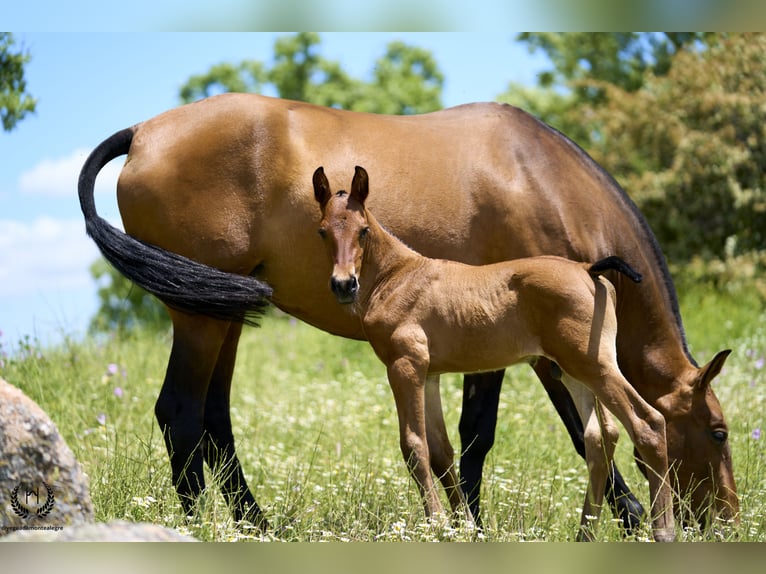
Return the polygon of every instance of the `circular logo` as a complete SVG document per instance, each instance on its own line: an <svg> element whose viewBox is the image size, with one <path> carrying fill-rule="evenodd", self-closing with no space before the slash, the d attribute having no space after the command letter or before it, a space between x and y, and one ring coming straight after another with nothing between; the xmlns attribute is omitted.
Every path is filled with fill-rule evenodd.
<svg viewBox="0 0 766 574"><path fill-rule="evenodd" d="M35 516L42 518L46 517L52 510L55 504L53 490L44 480L42 483L47 493L41 505L40 502L41 495L39 487L32 490L22 490L22 483L19 483L11 492L11 505L15 514L24 519ZM20 500L20 495L23 500Z"/></svg>

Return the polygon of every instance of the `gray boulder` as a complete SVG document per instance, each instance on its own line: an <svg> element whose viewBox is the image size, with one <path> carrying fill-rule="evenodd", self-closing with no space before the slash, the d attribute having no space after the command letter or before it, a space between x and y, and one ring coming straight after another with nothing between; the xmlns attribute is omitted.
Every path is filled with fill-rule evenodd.
<svg viewBox="0 0 766 574"><path fill-rule="evenodd" d="M69 526L93 521L93 509L88 486L88 480L70 449L61 436L56 426L42 409L17 388L0 378L0 537L17 531Z"/></svg>

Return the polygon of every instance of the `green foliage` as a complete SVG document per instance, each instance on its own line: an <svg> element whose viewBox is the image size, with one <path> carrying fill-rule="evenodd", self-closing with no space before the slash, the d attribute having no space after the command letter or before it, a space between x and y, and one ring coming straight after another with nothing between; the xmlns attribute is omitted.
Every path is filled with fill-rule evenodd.
<svg viewBox="0 0 766 574"><path fill-rule="evenodd" d="M599 107L586 106L580 112L590 117L599 138L589 150L596 159L625 186L649 221L669 257L678 261L689 261L696 256L706 259L722 259L766 249L766 149L764 142L763 111L766 107L766 36L759 34L738 34L720 38L703 51L681 51L665 77L648 76L643 87L634 92L602 83L607 101Z"/></svg>
<svg viewBox="0 0 766 574"><path fill-rule="evenodd" d="M684 47L701 45L712 36L702 33L553 33L520 33L516 40L526 43L530 52L543 51L553 67L539 74L538 86L531 88L514 84L497 99L525 109L561 131L587 149L598 134L581 110L584 105L597 106L605 102L605 85L617 86L630 93L641 88L648 74L659 76L667 74L676 53Z"/></svg>
<svg viewBox="0 0 766 574"><path fill-rule="evenodd" d="M140 326L156 329L164 329L170 326L169 317L162 303L155 297L133 283L101 258L92 265L90 271L92 276L98 284L98 294L100 305L97 314L91 319L90 328L91 333L111 332L115 331L122 332Z"/></svg>
<svg viewBox="0 0 766 574"><path fill-rule="evenodd" d="M153 413L171 345L169 334L140 330L43 349L32 339L0 359L0 377L18 386L48 412L88 474L97 521L142 521L168 526L205 540L279 539L288 541L457 540L515 541L522 540L569 541L575 536L586 483L586 465L577 455L541 385L525 365L509 369L501 397L496 443L487 461L482 497L486 528L481 538L468 529L424 521L419 495L400 457L396 409L382 366L366 343L334 337L279 314L264 319L262 328L244 330L232 387L232 421L240 458L255 495L275 529L264 536L236 526L215 487L202 498L196 519L186 520L174 493L165 447ZM739 297L739 313L731 314L738 302L733 298L723 299L714 291L697 288L692 298L681 298L689 339L700 362L713 356L707 349L734 348L734 353L714 385L727 417L742 514L742 526L717 534L678 530L682 540L766 541L766 449L758 431L766 426L766 325L759 303ZM648 485L633 462L630 441L623 432L617 447L618 464L636 495L648 507ZM442 377L442 398L449 432L456 447L462 386L459 375ZM621 541L620 529L606 512L596 527L597 541ZM649 540L649 528L645 525L637 539ZM6 348L0 338L0 357Z"/></svg>
<svg viewBox="0 0 766 574"><path fill-rule="evenodd" d="M10 131L29 113L34 113L36 106L36 99L26 92L26 82L24 76L24 67L30 60L30 54L22 50L14 51L14 39L11 33L5 32L0 32L0 120L5 131Z"/></svg>
<svg viewBox="0 0 766 574"><path fill-rule="evenodd" d="M229 92L261 92L269 86L280 97L350 110L397 114L420 113L439 109L443 77L429 51L397 42L390 43L384 55L375 62L372 81L368 82L349 76L338 62L326 59L319 54L320 36L316 33L304 32L278 38L275 43L273 60L269 63L253 60L244 60L238 64L224 63L214 66L204 74L194 76L181 88L180 97L183 102L189 102L218 93Z"/></svg>
<svg viewBox="0 0 766 574"><path fill-rule="evenodd" d="M542 49L551 59L553 69L542 75L539 88L508 92L501 99L524 106L578 142L627 190L649 222L669 259L675 263L729 261L733 267L737 256L766 249L766 147L764 141L763 111L766 107L766 37L760 34L612 34L544 34L520 35L532 50Z"/></svg>

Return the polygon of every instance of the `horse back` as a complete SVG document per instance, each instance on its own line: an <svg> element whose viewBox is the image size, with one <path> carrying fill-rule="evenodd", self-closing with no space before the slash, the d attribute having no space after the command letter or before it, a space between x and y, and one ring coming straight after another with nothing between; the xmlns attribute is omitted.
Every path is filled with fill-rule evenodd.
<svg viewBox="0 0 766 574"><path fill-rule="evenodd" d="M410 246L427 256L480 264L550 253L582 261L595 261L609 255L619 255L646 276L641 288L615 283L639 309L626 330L635 335L648 307L658 310L663 323L655 327L684 344L673 293L659 249L629 199L591 159L568 139L517 108L496 103L471 104L419 116L390 116L349 112L249 94L226 94L171 110L136 126L134 140L118 185L118 199L126 231L140 239L229 271L261 274L274 288L275 304L311 323L341 335L362 336L352 320L335 317L326 283L328 272L316 233L318 219L311 188L312 171L323 164L334 189L343 189L347 182L338 180L358 165L365 165L376 191L367 205L383 225Z"/></svg>

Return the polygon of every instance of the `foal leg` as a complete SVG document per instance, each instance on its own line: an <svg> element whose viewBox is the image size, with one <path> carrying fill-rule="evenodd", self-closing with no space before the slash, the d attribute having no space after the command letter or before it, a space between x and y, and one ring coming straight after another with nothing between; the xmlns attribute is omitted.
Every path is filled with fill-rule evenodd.
<svg viewBox="0 0 766 574"><path fill-rule="evenodd" d="M222 492L233 514L235 520L246 520L264 529L269 527L247 484L240 462L236 454L230 416L230 391L238 344L242 328L242 324L232 323L224 340L208 389L204 413L204 456L207 463L221 481Z"/></svg>
<svg viewBox="0 0 766 574"><path fill-rule="evenodd" d="M197 315L190 315L170 310L173 323L173 342L165 379L155 406L155 415L164 437L171 464L173 482L185 512L190 515L195 501L204 488L203 465L201 448L203 440L203 419L208 388L229 324L224 322Z"/></svg>
<svg viewBox="0 0 766 574"><path fill-rule="evenodd" d="M645 401L615 367L611 372L607 371L602 378L603 384L592 389L598 398L620 421L626 429L633 443L648 467L647 477L649 482L653 534L656 541L673 541L675 538L672 496L668 473L667 443L664 416Z"/></svg>
<svg viewBox="0 0 766 574"><path fill-rule="evenodd" d="M452 511L457 516L461 516L467 522L473 524L473 519L467 505L465 496L460 486L454 463L454 450L450 442L444 420L441 402L438 374L426 377L425 392L426 422L426 431L430 457L431 467L434 473L440 480L447 494Z"/></svg>
<svg viewBox="0 0 766 574"><path fill-rule="evenodd" d="M466 497L470 511L478 526L481 526L480 505L480 495L484 461L494 442L500 392L505 370L500 371L465 375L461 415L459 423L459 430L461 441L460 470L461 485Z"/></svg>
<svg viewBox="0 0 766 574"><path fill-rule="evenodd" d="M387 366L388 378L395 400L399 422L401 452L410 473L414 479L422 497L425 511L427 517L444 513L443 508L436 491L432 476L426 426L424 381L426 369L416 365L408 358L402 357Z"/></svg>
<svg viewBox="0 0 766 574"><path fill-rule="evenodd" d="M566 387L561 380L561 371L557 365L546 358L540 357L533 367L536 373L567 430L575 449L582 458L586 458L583 423L577 409ZM605 489L605 495L615 517L620 518L627 534L631 534L639 526L645 511L641 504L626 484L616 465L612 462L607 477Z"/></svg>
<svg viewBox="0 0 766 574"><path fill-rule="evenodd" d="M577 540L592 540L591 522L600 516L606 483L613 460L614 452L619 435L619 430L608 412L604 410L589 389L575 380L565 375L561 379L567 388L584 424L585 459L588 467L589 481L583 505L580 529Z"/></svg>

